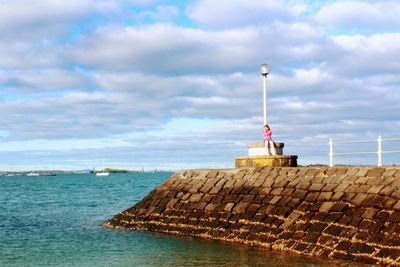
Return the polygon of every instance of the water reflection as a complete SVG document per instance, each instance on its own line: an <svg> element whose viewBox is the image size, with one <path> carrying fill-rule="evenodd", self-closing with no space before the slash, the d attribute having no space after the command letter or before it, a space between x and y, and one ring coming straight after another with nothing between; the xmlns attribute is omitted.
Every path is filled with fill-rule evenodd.
<svg viewBox="0 0 400 267"><path fill-rule="evenodd" d="M155 238L158 245L146 250L145 254L130 258L129 266L137 266L150 267L159 266L182 267L184 266L197 267L213 266L218 267L230 267L234 266L243 267L260 267L264 266L275 267L287 266L296 267L314 267L321 266L328 267L349 266L356 267L365 265L356 263L326 259L317 259L303 256L278 254L270 251L228 244L222 242L188 238L186 237L177 237L166 235L145 234L153 237L148 236L147 238Z"/></svg>

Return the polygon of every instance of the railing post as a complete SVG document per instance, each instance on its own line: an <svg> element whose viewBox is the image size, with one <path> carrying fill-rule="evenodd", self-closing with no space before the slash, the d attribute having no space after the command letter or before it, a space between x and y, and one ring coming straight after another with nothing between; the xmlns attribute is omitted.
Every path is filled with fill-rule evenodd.
<svg viewBox="0 0 400 267"><path fill-rule="evenodd" d="M330 158L329 163L330 161L329 166L332 167L333 167L333 155L334 157L333 150L333 142L332 138L330 138L329 143L329 160Z"/></svg>
<svg viewBox="0 0 400 267"><path fill-rule="evenodd" d="M382 166L382 140L381 136L378 136L377 143L378 141L378 149L377 153L378 157L378 166Z"/></svg>

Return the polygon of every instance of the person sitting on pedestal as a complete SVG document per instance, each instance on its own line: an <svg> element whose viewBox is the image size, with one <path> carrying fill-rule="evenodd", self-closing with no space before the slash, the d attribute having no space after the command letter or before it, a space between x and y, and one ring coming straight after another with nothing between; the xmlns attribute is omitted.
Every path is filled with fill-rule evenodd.
<svg viewBox="0 0 400 267"><path fill-rule="evenodd" d="M265 147L268 153L268 155L276 155L276 152L273 141L272 140L272 132L268 124L265 124L264 126L264 130L263 132Z"/></svg>

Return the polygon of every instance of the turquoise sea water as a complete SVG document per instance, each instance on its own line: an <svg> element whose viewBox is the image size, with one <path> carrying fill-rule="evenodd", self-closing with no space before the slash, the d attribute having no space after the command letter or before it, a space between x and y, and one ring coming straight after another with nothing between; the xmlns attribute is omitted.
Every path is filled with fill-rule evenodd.
<svg viewBox="0 0 400 267"><path fill-rule="evenodd" d="M323 261L297 256L285 256L251 248L229 245L218 242L131 231L120 231L105 229L100 226L102 222L139 201L153 189L167 179L170 173L143 174L112 174L107 177L98 177L87 174L61 175L50 177L0 177L0 266L359 266L354 264L332 261Z"/></svg>

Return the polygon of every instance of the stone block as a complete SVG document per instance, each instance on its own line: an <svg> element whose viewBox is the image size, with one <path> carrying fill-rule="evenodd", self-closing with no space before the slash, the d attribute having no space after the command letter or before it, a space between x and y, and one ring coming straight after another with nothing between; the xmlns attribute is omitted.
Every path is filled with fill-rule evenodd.
<svg viewBox="0 0 400 267"><path fill-rule="evenodd" d="M365 199L366 199L368 195L365 193L358 193L350 202L355 205L357 206L361 206L361 205Z"/></svg>
<svg viewBox="0 0 400 267"><path fill-rule="evenodd" d="M359 177L355 182L356 185L365 185L370 183L371 179L371 177Z"/></svg>
<svg viewBox="0 0 400 267"><path fill-rule="evenodd" d="M233 212L237 213L241 213L246 212L247 208L251 203L247 202L241 202L239 203L234 207Z"/></svg>
<svg viewBox="0 0 400 267"><path fill-rule="evenodd" d="M311 184L307 182L301 182L297 184L296 187L298 189L308 190L308 188L309 188Z"/></svg>
<svg viewBox="0 0 400 267"><path fill-rule="evenodd" d="M212 170L210 171L206 174L206 178L216 178L218 174L219 171L217 170Z"/></svg>
<svg viewBox="0 0 400 267"><path fill-rule="evenodd" d="M385 171L385 168L379 167L375 167L377 168L373 168L367 171L366 176L376 178L380 178Z"/></svg>
<svg viewBox="0 0 400 267"><path fill-rule="evenodd" d="M256 213L259 209L261 206L260 204L250 204L247 209L247 213L248 212Z"/></svg>
<svg viewBox="0 0 400 267"><path fill-rule="evenodd" d="M327 201L331 200L332 194L332 192L321 192L320 195L319 195L317 200L320 201Z"/></svg>
<svg viewBox="0 0 400 267"><path fill-rule="evenodd" d="M338 201L342 200L342 196L343 197L345 193L343 192L335 192L332 196L331 200L334 201Z"/></svg>
<svg viewBox="0 0 400 267"><path fill-rule="evenodd" d="M320 192L309 192L306 196L304 200L308 202L314 202L318 199Z"/></svg>
<svg viewBox="0 0 400 267"><path fill-rule="evenodd" d="M306 233L306 235L302 238L302 242L303 241L307 243L316 243L317 241L320 236L320 234L315 232L308 232L310 233Z"/></svg>
<svg viewBox="0 0 400 267"><path fill-rule="evenodd" d="M396 199L400 200L400 190L398 189L397 189L393 191L391 195L391 197L395 198Z"/></svg>
<svg viewBox="0 0 400 267"><path fill-rule="evenodd" d="M276 205L279 206L284 207L289 205L287 205L291 200L291 198L289 197L282 197Z"/></svg>
<svg viewBox="0 0 400 267"><path fill-rule="evenodd" d="M199 202L201 199L203 195L203 193L199 193L195 194L192 194L188 200L190 202Z"/></svg>
<svg viewBox="0 0 400 267"><path fill-rule="evenodd" d="M253 201L255 197L254 195L243 195L241 201L242 202L249 202L249 203Z"/></svg>
<svg viewBox="0 0 400 267"><path fill-rule="evenodd" d="M236 173L235 174L233 177L234 180L239 180L243 178L246 174L246 170L243 170L239 171Z"/></svg>
<svg viewBox="0 0 400 267"><path fill-rule="evenodd" d="M334 190L336 192L347 192L346 189L346 188L350 186L351 184L346 183L342 183L338 185Z"/></svg>
<svg viewBox="0 0 400 267"><path fill-rule="evenodd" d="M387 219L388 222L393 222L397 223L400 222L400 212L396 211L395 211L389 215Z"/></svg>
<svg viewBox="0 0 400 267"><path fill-rule="evenodd" d="M353 243L350 247L348 251L353 254L371 254L375 251L374 248L364 243L362 243L356 242L358 243Z"/></svg>
<svg viewBox="0 0 400 267"><path fill-rule="evenodd" d="M379 194L387 196L390 196L393 192L396 189L393 187L389 186L385 186L379 193Z"/></svg>
<svg viewBox="0 0 400 267"><path fill-rule="evenodd" d="M325 217L324 221L328 223L334 223L338 221L343 217L343 213L341 212L332 212L332 211Z"/></svg>
<svg viewBox="0 0 400 267"><path fill-rule="evenodd" d="M383 174L381 175L386 178L390 178L395 176L397 170L396 169L392 169L386 168Z"/></svg>
<svg viewBox="0 0 400 267"><path fill-rule="evenodd" d="M366 208L366 211L360 216L365 219L369 219L372 220L378 212L380 210L373 208Z"/></svg>
<svg viewBox="0 0 400 267"><path fill-rule="evenodd" d="M385 200L384 201L380 207L387 210L392 210L395 205L395 204L399 201L395 199L390 197L384 197Z"/></svg>
<svg viewBox="0 0 400 267"><path fill-rule="evenodd" d="M325 185L326 184L318 183L312 183L309 188L309 192L310 191L318 192L322 190L322 189Z"/></svg>
<svg viewBox="0 0 400 267"><path fill-rule="evenodd" d="M269 203L269 204L274 205L276 205L278 202L282 197L280 196L274 196Z"/></svg>
<svg viewBox="0 0 400 267"><path fill-rule="evenodd" d="M337 184L330 183L323 187L321 191L327 192L331 192L335 190L334 189L339 185Z"/></svg>
<svg viewBox="0 0 400 267"><path fill-rule="evenodd" d="M171 199L166 205L166 209L173 209L175 204L178 202L178 199Z"/></svg>
<svg viewBox="0 0 400 267"><path fill-rule="evenodd" d="M309 219L319 221L324 221L324 220L328 215L328 213L324 212L318 212L316 213Z"/></svg>
<svg viewBox="0 0 400 267"><path fill-rule="evenodd" d="M308 230L311 233L320 233L324 231L324 230L327 226L327 224L322 222L318 223L313 223Z"/></svg>
<svg viewBox="0 0 400 267"><path fill-rule="evenodd" d="M384 185L374 185L366 192L372 194L376 194L380 193L380 192L384 187Z"/></svg>
<svg viewBox="0 0 400 267"><path fill-rule="evenodd" d="M340 226L331 224L332 225L328 225L324 230L323 233L326 234L331 235L337 237L339 237L341 232L342 232L344 228ZM341 250L340 248L339 250Z"/></svg>
<svg viewBox="0 0 400 267"><path fill-rule="evenodd" d="M308 192L307 190L297 189L292 193L291 197L295 198L304 199L304 198Z"/></svg>
<svg viewBox="0 0 400 267"><path fill-rule="evenodd" d="M271 195L280 196L282 193L284 189L283 187L281 187L273 189L270 193Z"/></svg>
<svg viewBox="0 0 400 267"><path fill-rule="evenodd" d="M297 208L298 211L305 212L308 210L311 205L310 203L304 202L300 204Z"/></svg>
<svg viewBox="0 0 400 267"><path fill-rule="evenodd" d="M314 212L319 211L319 210L323 203L321 202L314 202L316 203L312 203L310 207L309 206L308 211L310 211Z"/></svg>
<svg viewBox="0 0 400 267"><path fill-rule="evenodd" d="M334 208L335 202L324 202L319 209L319 212L328 213L332 208L333 206Z"/></svg>
<svg viewBox="0 0 400 267"><path fill-rule="evenodd" d="M290 198L290 200L287 204L288 207L296 208L299 204L301 200L298 198Z"/></svg>
<svg viewBox="0 0 400 267"><path fill-rule="evenodd" d="M207 204L207 206L205 206L204 210L210 212L211 212L217 209L218 206L212 203L208 203L210 204Z"/></svg>

